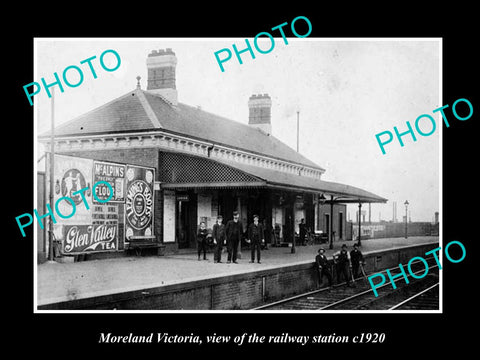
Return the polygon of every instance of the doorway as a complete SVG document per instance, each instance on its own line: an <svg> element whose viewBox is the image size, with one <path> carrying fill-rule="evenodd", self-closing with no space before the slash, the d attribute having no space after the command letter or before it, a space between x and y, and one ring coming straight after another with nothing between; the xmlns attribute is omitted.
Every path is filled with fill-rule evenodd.
<svg viewBox="0 0 480 360"><path fill-rule="evenodd" d="M197 203L196 194L191 192L184 194L177 194L176 205L176 237L179 249L192 248L196 248L197 219Z"/></svg>
<svg viewBox="0 0 480 360"><path fill-rule="evenodd" d="M339 219L338 232L338 236L339 240L343 239L343 212L339 212Z"/></svg>

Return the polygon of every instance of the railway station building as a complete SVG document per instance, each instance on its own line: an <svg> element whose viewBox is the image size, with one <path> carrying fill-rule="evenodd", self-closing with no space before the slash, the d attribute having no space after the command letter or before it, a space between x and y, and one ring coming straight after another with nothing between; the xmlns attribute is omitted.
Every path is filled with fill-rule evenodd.
<svg viewBox="0 0 480 360"><path fill-rule="evenodd" d="M101 106L55 128L54 139L55 155L101 162L136 167L152 174L152 218L147 232L135 237L129 226L127 205L121 200L128 197L128 186L119 186L126 191L118 203L118 245L112 251L125 254L133 238L159 245L163 253L170 254L196 247L196 234L199 223L204 221L210 230L219 214L223 215L224 223L232 218L233 211L238 211L245 230L255 213L266 226L265 238L268 245L293 244L301 218L311 230L324 233L331 238L335 232L335 241L346 240L346 204L386 202L384 198L356 187L322 180L325 169L272 136L271 99L268 94L255 94L244 101L249 110L248 125L178 102L175 77L177 58L171 49L152 51L145 61L148 69L147 89L142 89L139 80L135 89ZM48 236L44 233L38 239L38 251L46 253L48 249ZM50 146L50 132L38 137L48 153ZM39 185L38 193L48 194L48 181L47 177Z"/></svg>

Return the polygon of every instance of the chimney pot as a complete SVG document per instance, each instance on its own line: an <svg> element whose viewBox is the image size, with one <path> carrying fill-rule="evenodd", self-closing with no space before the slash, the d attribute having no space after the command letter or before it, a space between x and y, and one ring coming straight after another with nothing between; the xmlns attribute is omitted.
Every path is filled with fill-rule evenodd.
<svg viewBox="0 0 480 360"><path fill-rule="evenodd" d="M254 126L266 133L269 134L271 133L271 106L272 104L270 96L267 94L260 94L256 95L254 93L249 99L248 103L249 109L249 125Z"/></svg>

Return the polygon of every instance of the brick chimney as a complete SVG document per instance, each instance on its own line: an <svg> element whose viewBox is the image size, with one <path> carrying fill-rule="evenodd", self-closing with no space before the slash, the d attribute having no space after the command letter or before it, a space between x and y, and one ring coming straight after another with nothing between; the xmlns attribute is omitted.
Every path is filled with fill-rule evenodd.
<svg viewBox="0 0 480 360"><path fill-rule="evenodd" d="M256 95L252 95L249 99L248 103L249 109L249 125L254 126L260 129L266 133L271 135L271 108L272 102L270 96L267 94L260 94Z"/></svg>
<svg viewBox="0 0 480 360"><path fill-rule="evenodd" d="M165 50L161 49L159 51L153 50L148 56L146 62L148 71L147 90L155 94L159 94L160 95L169 102L174 105L178 105L177 93L175 81L175 72L177 61L175 54L170 47Z"/></svg>

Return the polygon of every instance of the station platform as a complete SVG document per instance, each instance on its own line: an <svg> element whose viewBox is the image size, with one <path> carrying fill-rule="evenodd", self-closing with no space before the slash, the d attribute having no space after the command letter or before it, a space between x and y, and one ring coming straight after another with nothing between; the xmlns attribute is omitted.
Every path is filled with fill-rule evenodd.
<svg viewBox="0 0 480 360"><path fill-rule="evenodd" d="M213 253L207 253L207 260L197 261L197 253L159 256L136 256L68 263L44 263L37 266L36 280L37 286L37 306L123 292L183 283L199 280L278 268L303 263L313 262L320 246L325 248L327 257L331 258L332 254L340 249L341 245L345 243L350 251L353 247L354 241L348 241L342 242L336 241L332 250L328 248L328 244L318 245L296 246L296 252L292 254L290 247L270 247L261 254L261 264L255 263L250 263L250 250L244 248L241 253L242 257L238 260L238 264L226 263L227 253L222 253L222 263L213 263ZM375 251L393 249L414 245L438 243L438 236L374 239L363 239L360 249L364 254Z"/></svg>

